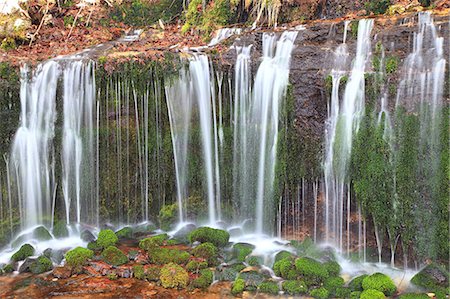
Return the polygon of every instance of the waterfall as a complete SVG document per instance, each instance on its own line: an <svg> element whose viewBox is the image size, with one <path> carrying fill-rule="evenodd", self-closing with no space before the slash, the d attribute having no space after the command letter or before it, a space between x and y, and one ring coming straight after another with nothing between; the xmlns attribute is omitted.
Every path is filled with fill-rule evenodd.
<svg viewBox="0 0 450 299"><path fill-rule="evenodd" d="M325 239L327 242L333 240L342 250L343 246L344 208L345 196L344 190L352 144L353 133L358 130L360 121L363 116L364 110L364 79L365 67L369 57L371 46L370 35L373 25L373 20L360 20L358 26L358 33L356 55L348 81L345 89L344 96L341 103L339 103L339 82L343 75L342 71L342 58L346 56L345 44L339 46L336 52L335 68L332 73L332 92L331 107L327 121L325 162L324 164L325 186Z"/></svg>
<svg viewBox="0 0 450 299"><path fill-rule="evenodd" d="M25 65L21 70L21 106L20 125L16 132L10 153L11 157L9 164L11 175L17 189L17 195L19 206L21 223L23 228L31 227L40 224L48 224L51 215L52 195L55 182L52 176L54 165L53 141L56 116L56 100L57 83L60 73L60 67L56 61L49 61L37 67L32 80L28 78L29 71Z"/></svg>
<svg viewBox="0 0 450 299"><path fill-rule="evenodd" d="M76 223L84 222L96 224L98 221L97 198L95 189L94 134L95 85L94 81L93 66L92 62L86 63L80 60L76 61L69 61L64 70L63 119L62 164L62 186L66 212L66 221L69 225L71 211L74 211ZM74 205L71 201L75 201Z"/></svg>

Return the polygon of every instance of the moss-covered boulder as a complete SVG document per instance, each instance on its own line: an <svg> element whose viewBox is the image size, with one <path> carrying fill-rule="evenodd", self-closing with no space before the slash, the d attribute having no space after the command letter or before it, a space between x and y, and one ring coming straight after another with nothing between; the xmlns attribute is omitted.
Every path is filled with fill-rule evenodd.
<svg viewBox="0 0 450 299"><path fill-rule="evenodd" d="M34 229L32 234L34 239L35 239L39 241L44 241L51 240L52 238L52 237L48 230L43 226L40 226Z"/></svg>
<svg viewBox="0 0 450 299"><path fill-rule="evenodd" d="M168 240L169 240L169 235L165 233L161 234L159 234L151 237L147 239L153 240L156 244L160 246L165 244L164 243Z"/></svg>
<svg viewBox="0 0 450 299"><path fill-rule="evenodd" d="M152 238L144 238L146 239L142 239L139 243L139 248L140 248L144 250L149 254L159 248L159 246L156 241Z"/></svg>
<svg viewBox="0 0 450 299"><path fill-rule="evenodd" d="M255 268L247 268L249 269L245 269L239 274L239 278L243 279L245 282L245 289L251 291L256 291L259 285L269 277L268 277L260 272Z"/></svg>
<svg viewBox="0 0 450 299"><path fill-rule="evenodd" d="M11 260L15 262L23 260L28 257L34 255L35 251L34 247L29 244L25 244L21 246L21 247L17 252L12 255Z"/></svg>
<svg viewBox="0 0 450 299"><path fill-rule="evenodd" d="M248 255L245 261L249 266L260 266L264 264L264 257L262 256L250 255L249 257Z"/></svg>
<svg viewBox="0 0 450 299"><path fill-rule="evenodd" d="M65 256L66 262L67 265L72 268L72 271L77 272L81 272L82 268L88 261L90 259L93 257L93 251L82 247L77 247L67 252Z"/></svg>
<svg viewBox="0 0 450 299"><path fill-rule="evenodd" d="M120 239L131 239L133 236L133 231L131 227L123 227L123 228L115 232L116 236Z"/></svg>
<svg viewBox="0 0 450 299"><path fill-rule="evenodd" d="M110 247L108 246L113 246L118 242L118 238L114 232L110 229L103 229L105 230L101 230L96 241L97 245L101 247L103 249Z"/></svg>
<svg viewBox="0 0 450 299"><path fill-rule="evenodd" d="M351 290L349 288L345 287L338 287L335 291L334 295L335 295L336 298L350 298L351 294Z"/></svg>
<svg viewBox="0 0 450 299"><path fill-rule="evenodd" d="M360 299L382 299L386 298L385 294L383 292L373 289L367 289L362 292L360 296Z"/></svg>
<svg viewBox="0 0 450 299"><path fill-rule="evenodd" d="M187 271L180 266L173 263L169 263L163 267L160 272L160 277L161 283L164 288L177 288L181 289L187 287L189 280L189 276Z"/></svg>
<svg viewBox="0 0 450 299"><path fill-rule="evenodd" d="M288 257L280 260L276 262L275 263L273 267L274 273L278 276L288 280L294 280L296 279L298 275L298 271L297 271L295 266L294 261L292 258Z"/></svg>
<svg viewBox="0 0 450 299"><path fill-rule="evenodd" d="M210 266L216 265L217 264L218 250L216 246L209 242L207 242L199 245L192 250L192 254L197 258L201 258L207 261Z"/></svg>
<svg viewBox="0 0 450 299"><path fill-rule="evenodd" d="M197 278L193 280L192 285L195 288L205 289L209 287L212 284L213 280L213 273L211 270L207 269L204 269L200 271L200 276Z"/></svg>
<svg viewBox="0 0 450 299"><path fill-rule="evenodd" d="M363 274L363 275L358 276L354 278L349 282L348 286L351 291L357 291L361 292L363 291L362 282L364 279L365 278L369 276L367 274Z"/></svg>
<svg viewBox="0 0 450 299"><path fill-rule="evenodd" d="M278 284L279 283L269 280L261 283L258 287L258 291L262 293L274 295L278 295L279 291L279 287Z"/></svg>
<svg viewBox="0 0 450 299"><path fill-rule="evenodd" d="M299 280L287 280L282 283L282 288L284 292L290 295L295 295L306 294L308 290L307 285L303 282Z"/></svg>
<svg viewBox="0 0 450 299"><path fill-rule="evenodd" d="M380 273L375 273L371 275L364 278L362 282L362 288L365 290L375 290L379 291L383 293L387 296L389 296L393 295L396 291L397 290L396 286L390 277L384 274Z"/></svg>
<svg viewBox="0 0 450 299"><path fill-rule="evenodd" d="M69 232L66 223L61 221L57 221L53 227L53 228L52 232L56 239L57 238L65 238L69 236Z"/></svg>
<svg viewBox="0 0 450 299"><path fill-rule="evenodd" d="M143 280L145 279L145 270L143 265L136 265L132 267L133 272L133 276L138 279Z"/></svg>
<svg viewBox="0 0 450 299"><path fill-rule="evenodd" d="M247 256L250 255L255 248L255 246L251 244L245 243L237 243L232 246L233 257L237 259L238 262L243 262L245 261Z"/></svg>
<svg viewBox="0 0 450 299"><path fill-rule="evenodd" d="M220 265L222 266L217 267L215 274L215 278L220 281L234 281L238 275L241 270L245 269L245 265L242 263L237 263L235 264L228 265L224 266Z"/></svg>
<svg viewBox="0 0 450 299"><path fill-rule="evenodd" d="M313 259L305 257L301 257L303 258L298 258L295 262L295 266L298 274L304 278L305 282L309 285L318 285L326 280L329 276L327 269L319 262Z"/></svg>
<svg viewBox="0 0 450 299"><path fill-rule="evenodd" d="M324 299L329 298L329 291L323 287L319 287L321 288L312 289L309 293L310 296L317 299Z"/></svg>
<svg viewBox="0 0 450 299"><path fill-rule="evenodd" d="M228 232L223 230L206 227L200 227L191 232L188 237L189 241L192 243L197 241L201 243L209 242L213 244L218 247L224 247L228 244L230 236Z"/></svg>
<svg viewBox="0 0 450 299"><path fill-rule="evenodd" d="M39 274L52 270L53 266L53 265L50 259L44 256L41 256L37 258L37 260L30 265L30 271L35 274Z"/></svg>
<svg viewBox="0 0 450 299"><path fill-rule="evenodd" d="M159 267L153 266L149 266L151 267L146 268L145 272L145 276L148 281L151 281L156 282L160 280L160 274L161 270Z"/></svg>
<svg viewBox="0 0 450 299"><path fill-rule="evenodd" d="M169 263L182 264L186 264L190 258L190 254L188 252L176 249L162 248L158 248L148 253L149 257L149 261L154 264L158 264L163 265Z"/></svg>
<svg viewBox="0 0 450 299"><path fill-rule="evenodd" d="M170 205L166 205L162 207L160 211L158 217L158 221L159 219L161 229L165 231L169 231L174 225L176 221L177 217L177 206L176 204L172 204Z"/></svg>
<svg viewBox="0 0 450 299"><path fill-rule="evenodd" d="M358 291L354 291L350 293L350 299L360 299L361 293L363 292Z"/></svg>
<svg viewBox="0 0 450 299"><path fill-rule="evenodd" d="M449 274L447 270L443 267L434 263L429 265L428 265L418 273L411 279L411 283L415 285L424 289L424 290L433 292L449 286Z"/></svg>
<svg viewBox="0 0 450 299"><path fill-rule="evenodd" d="M14 268L13 265L9 264L8 264L4 266L3 267L2 269L3 273L7 273L6 274L14 272Z"/></svg>
<svg viewBox="0 0 450 299"><path fill-rule="evenodd" d="M232 285L231 293L236 296L237 295L241 294L244 291L245 287L245 280L240 278L237 278Z"/></svg>
<svg viewBox="0 0 450 299"><path fill-rule="evenodd" d="M295 255L288 251L284 250L283 250L279 252L275 255L274 263L278 261L286 258L295 259Z"/></svg>
<svg viewBox="0 0 450 299"><path fill-rule="evenodd" d="M331 293L329 294L335 294L337 289L342 288L344 285L344 279L341 277L330 277L326 279L323 286Z"/></svg>
<svg viewBox="0 0 450 299"><path fill-rule="evenodd" d="M193 273L199 273L200 270L205 269L208 267L208 263L206 261L190 260L186 265L186 270Z"/></svg>
<svg viewBox="0 0 450 299"><path fill-rule="evenodd" d="M99 245L96 241L92 241L87 244L87 248L93 251L100 251L104 248L103 247Z"/></svg>
<svg viewBox="0 0 450 299"><path fill-rule="evenodd" d="M121 250L114 246L109 246L103 251L101 255L103 260L104 261L109 264L115 266L119 266L127 263L128 261L128 257Z"/></svg>
<svg viewBox="0 0 450 299"><path fill-rule="evenodd" d="M340 274L341 270L341 268L339 264L335 261L328 261L324 263L323 264L323 265L328 272L330 276L337 276Z"/></svg>
<svg viewBox="0 0 450 299"><path fill-rule="evenodd" d="M94 235L91 231L87 230L83 230L80 235L80 237L84 242L88 242L88 243L96 240L95 236Z"/></svg>

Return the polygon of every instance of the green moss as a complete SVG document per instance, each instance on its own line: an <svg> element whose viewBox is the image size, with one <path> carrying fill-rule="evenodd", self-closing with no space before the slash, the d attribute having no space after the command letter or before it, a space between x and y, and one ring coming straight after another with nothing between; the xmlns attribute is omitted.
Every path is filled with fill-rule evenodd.
<svg viewBox="0 0 450 299"><path fill-rule="evenodd" d="M340 274L341 270L340 264L335 261L327 261L329 262L325 262L323 265L328 272L330 276L337 276Z"/></svg>
<svg viewBox="0 0 450 299"><path fill-rule="evenodd" d="M163 265L168 263L185 264L187 263L190 257L190 255L188 252L176 249L161 248L157 248L149 253L149 260L151 263Z"/></svg>
<svg viewBox="0 0 450 299"><path fill-rule="evenodd" d="M110 273L108 273L107 276L108 279L111 280L116 280L118 279L118 275L114 272Z"/></svg>
<svg viewBox="0 0 450 299"><path fill-rule="evenodd" d="M151 266L153 267L148 267L145 272L146 274L146 276L145 276L148 281L155 281L153 282L159 281L160 273L161 269L157 267L155 267Z"/></svg>
<svg viewBox="0 0 450 299"><path fill-rule="evenodd" d="M368 15L372 13L376 15L383 14L388 10L390 4L390 0L370 0L364 4L365 9Z"/></svg>
<svg viewBox="0 0 450 299"><path fill-rule="evenodd" d="M426 294L420 293L411 293L407 294L403 294L398 297L398 299L427 299L431 298Z"/></svg>
<svg viewBox="0 0 450 299"><path fill-rule="evenodd" d="M350 282L348 286L353 291L363 291L362 283L365 278L369 276L366 274L353 278Z"/></svg>
<svg viewBox="0 0 450 299"><path fill-rule="evenodd" d="M258 290L259 292L273 295L277 295L279 292L279 287L277 283L273 281L264 281L258 286Z"/></svg>
<svg viewBox="0 0 450 299"><path fill-rule="evenodd" d="M158 217L160 224L161 229L166 231L170 230L173 225L175 224L177 215L177 206L176 204L172 204L170 205L166 205L162 207L159 213Z"/></svg>
<svg viewBox="0 0 450 299"><path fill-rule="evenodd" d="M82 270L82 266L86 264L88 260L92 258L93 256L93 251L82 247L77 247L67 252L65 256L66 262L67 265L72 268L75 272L79 272Z"/></svg>
<svg viewBox="0 0 450 299"><path fill-rule="evenodd" d="M143 280L145 279L145 270L143 266L141 265L135 265L137 266L133 266L133 273L134 277L138 279Z"/></svg>
<svg viewBox="0 0 450 299"><path fill-rule="evenodd" d="M388 56L386 60L386 64L385 69L386 67L386 72L387 74L391 74L396 72L398 68L398 58L392 56Z"/></svg>
<svg viewBox="0 0 450 299"><path fill-rule="evenodd" d="M213 265L217 264L218 248L211 243L207 242L199 245L192 250L192 253L195 257L205 259L208 263L209 265Z"/></svg>
<svg viewBox="0 0 450 299"><path fill-rule="evenodd" d="M362 292L360 296L360 299L383 299L387 297L383 294L383 292L373 289L367 289Z"/></svg>
<svg viewBox="0 0 450 299"><path fill-rule="evenodd" d="M37 239L35 240L44 241L51 240L52 238L51 234L48 231L45 227L41 226L40 226L35 229L34 228L33 234L33 238Z"/></svg>
<svg viewBox="0 0 450 299"><path fill-rule="evenodd" d="M246 259L246 263L250 266L258 266L262 265L264 261L262 257L258 256L248 256Z"/></svg>
<svg viewBox="0 0 450 299"><path fill-rule="evenodd" d="M329 298L329 291L326 289L322 287L320 288L319 288L311 290L309 294L313 297L319 299L324 299Z"/></svg>
<svg viewBox="0 0 450 299"><path fill-rule="evenodd" d="M149 239L153 240L155 243L161 246L162 245L164 245L165 241L167 241L169 239L169 235L165 233L164 234L160 234L155 236L150 237Z"/></svg>
<svg viewBox="0 0 450 299"><path fill-rule="evenodd" d="M303 276L307 281L312 283L316 285L326 280L329 275L327 269L319 262L313 259L304 257L296 260L295 262L295 266L299 275Z"/></svg>
<svg viewBox="0 0 450 299"><path fill-rule="evenodd" d="M87 248L93 251L101 251L102 249L102 247L98 245L96 241L91 241L93 242L89 242L87 246Z"/></svg>
<svg viewBox="0 0 450 299"><path fill-rule="evenodd" d="M276 275L283 278L292 280L296 279L297 273L295 270L294 260L291 258L285 258L283 259L278 261L274 264L273 269Z"/></svg>
<svg viewBox="0 0 450 299"><path fill-rule="evenodd" d="M232 286L231 293L236 296L237 295L241 294L244 291L245 287L245 281L243 279L237 278L234 282Z"/></svg>
<svg viewBox="0 0 450 299"><path fill-rule="evenodd" d="M428 265L413 277L412 276L411 283L417 286L422 288L427 291L434 291L439 290L448 286L449 282L449 274L447 270L443 267L434 263L429 265ZM438 281L430 274L428 274L432 272L439 273L441 277L446 278L442 281Z"/></svg>
<svg viewBox="0 0 450 299"><path fill-rule="evenodd" d="M198 228L191 232L188 236L189 241L192 243L196 241L203 243L205 242L209 242L213 244L218 247L225 247L228 243L230 236L228 232L223 230L211 228L209 227L200 227L202 228Z"/></svg>
<svg viewBox="0 0 450 299"><path fill-rule="evenodd" d="M254 246L250 244L244 243L237 243L233 245L233 256L236 258L238 262L243 262L245 261L247 256L251 254L254 248Z"/></svg>
<svg viewBox="0 0 450 299"><path fill-rule="evenodd" d="M12 37L7 37L3 39L1 43L0 48L1 49L5 51L7 51L12 50L17 48L16 42L14 38Z"/></svg>
<svg viewBox="0 0 450 299"><path fill-rule="evenodd" d="M113 231L109 229L104 229L106 230L101 230L99 234L96 243L97 241L97 245L104 249L110 246L114 246L117 242L118 241L118 237L116 235Z"/></svg>
<svg viewBox="0 0 450 299"><path fill-rule="evenodd" d="M59 221L55 223L55 224L52 231L53 235L57 238L64 238L69 236L69 232L66 224L62 221Z"/></svg>
<svg viewBox="0 0 450 299"><path fill-rule="evenodd" d="M152 238L145 238L139 242L139 248L143 249L144 250L149 254L154 251L160 248L157 242Z"/></svg>
<svg viewBox="0 0 450 299"><path fill-rule="evenodd" d="M209 287L212 284L213 280L213 273L211 270L207 269L204 269L200 271L200 276L197 278L193 280L192 285L195 288L205 289Z"/></svg>
<svg viewBox="0 0 450 299"><path fill-rule="evenodd" d="M128 239L133 237L133 231L131 227L125 227L119 230L115 233L116 235L119 239L124 238L128 238Z"/></svg>
<svg viewBox="0 0 450 299"><path fill-rule="evenodd" d="M350 293L350 299L360 299L361 293L360 291L354 291Z"/></svg>
<svg viewBox="0 0 450 299"><path fill-rule="evenodd" d="M30 265L30 269L32 273L36 274L40 274L51 270L53 266L53 265L50 259L44 256L40 256L34 263Z"/></svg>
<svg viewBox="0 0 450 299"><path fill-rule="evenodd" d="M2 271L5 273L10 273L14 272L14 269L12 265L10 264L5 265L2 269Z"/></svg>
<svg viewBox="0 0 450 299"><path fill-rule="evenodd" d="M338 287L335 291L335 297L340 298L350 298L351 294L351 290L349 288L343 287Z"/></svg>
<svg viewBox="0 0 450 299"><path fill-rule="evenodd" d="M358 34L359 21L352 21L350 25L350 27L351 35L355 38L357 38Z"/></svg>
<svg viewBox="0 0 450 299"><path fill-rule="evenodd" d="M389 296L393 295L396 291L397 289L394 283L390 277L384 274L380 273L376 273L364 278L362 282L362 286L364 290L376 290L381 292L388 296Z"/></svg>
<svg viewBox="0 0 450 299"><path fill-rule="evenodd" d="M299 280L287 280L282 283L282 287L285 292L290 295L293 295L306 294L308 289L305 283Z"/></svg>
<svg viewBox="0 0 450 299"><path fill-rule="evenodd" d="M290 252L283 250L279 252L275 255L274 263L275 262L276 262L283 259L288 258L294 259L294 255Z"/></svg>
<svg viewBox="0 0 450 299"><path fill-rule="evenodd" d="M173 263L169 263L162 268L160 272L160 277L161 283L164 288L177 288L181 289L186 287L189 281L189 276L187 272L182 267L178 265Z"/></svg>
<svg viewBox="0 0 450 299"><path fill-rule="evenodd" d="M186 265L186 270L190 272L197 273L200 271L198 270L204 269L208 267L208 263L203 261L190 260Z"/></svg>
<svg viewBox="0 0 450 299"><path fill-rule="evenodd" d="M127 263L128 262L128 258L121 250L114 246L110 246L105 249L104 250L101 255L103 260L107 263L114 266L119 266Z"/></svg>
<svg viewBox="0 0 450 299"><path fill-rule="evenodd" d="M324 283L324 287L332 294L335 294L336 290L344 286L344 279L340 277L331 277L327 279L326 279Z"/></svg>
<svg viewBox="0 0 450 299"><path fill-rule="evenodd" d="M23 260L28 257L34 255L35 250L34 247L29 244L25 244L21 246L21 247L17 252L12 255L11 260L15 262Z"/></svg>

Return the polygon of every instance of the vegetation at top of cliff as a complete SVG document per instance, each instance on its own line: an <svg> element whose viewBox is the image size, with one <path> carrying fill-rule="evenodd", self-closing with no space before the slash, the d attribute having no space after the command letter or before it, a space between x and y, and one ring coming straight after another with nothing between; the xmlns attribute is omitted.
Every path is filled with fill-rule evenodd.
<svg viewBox="0 0 450 299"><path fill-rule="evenodd" d="M368 14L372 13L375 14L384 14L387 10L388 9L391 2L390 0L370 0L364 4L364 6Z"/></svg>

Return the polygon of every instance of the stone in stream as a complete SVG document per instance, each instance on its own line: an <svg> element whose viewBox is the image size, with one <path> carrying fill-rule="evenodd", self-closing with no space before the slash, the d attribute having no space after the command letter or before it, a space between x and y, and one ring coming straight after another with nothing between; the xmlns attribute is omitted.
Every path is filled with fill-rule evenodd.
<svg viewBox="0 0 450 299"><path fill-rule="evenodd" d="M173 238L180 241L180 242L187 243L188 243L188 235L197 228L196 225L192 224L189 223L180 228L174 235Z"/></svg>
<svg viewBox="0 0 450 299"><path fill-rule="evenodd" d="M92 242L96 240L96 238L91 231L87 230L83 230L81 233L80 238L85 242Z"/></svg>
<svg viewBox="0 0 450 299"><path fill-rule="evenodd" d="M37 258L33 258L29 257L24 260L24 261L20 266L18 269L18 272L21 273L30 272L30 268L33 263L37 260Z"/></svg>

